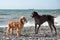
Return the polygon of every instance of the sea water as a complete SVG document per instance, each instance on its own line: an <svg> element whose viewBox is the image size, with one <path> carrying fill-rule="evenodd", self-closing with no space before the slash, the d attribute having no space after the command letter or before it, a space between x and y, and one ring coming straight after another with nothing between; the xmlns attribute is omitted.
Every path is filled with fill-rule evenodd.
<svg viewBox="0 0 60 40"><path fill-rule="evenodd" d="M22 16L25 16L26 17L28 22L24 24L24 27L36 26L33 24L35 23L33 18L31 18L32 12L34 11L38 12L39 15L51 15L55 17L54 20L55 25L58 26L60 25L60 9L0 9L0 27L7 27L8 25L8 21L12 21L17 20ZM49 24L46 22L41 25L43 26L47 26Z"/></svg>

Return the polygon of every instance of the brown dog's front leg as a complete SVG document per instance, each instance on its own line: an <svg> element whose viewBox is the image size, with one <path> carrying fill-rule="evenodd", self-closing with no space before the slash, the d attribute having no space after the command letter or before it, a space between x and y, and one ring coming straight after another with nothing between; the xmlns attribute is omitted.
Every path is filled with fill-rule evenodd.
<svg viewBox="0 0 60 40"><path fill-rule="evenodd" d="M10 31L11 35L13 35L13 28L11 28Z"/></svg>

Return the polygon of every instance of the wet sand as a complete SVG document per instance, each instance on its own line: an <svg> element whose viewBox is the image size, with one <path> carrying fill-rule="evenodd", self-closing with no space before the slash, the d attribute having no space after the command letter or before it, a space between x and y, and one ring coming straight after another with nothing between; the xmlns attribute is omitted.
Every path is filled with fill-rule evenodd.
<svg viewBox="0 0 60 40"><path fill-rule="evenodd" d="M57 28L57 36L54 31L54 29L52 34L51 31L49 27L45 28L47 27L42 27L39 29L39 33L37 34L34 33L34 27L32 26L30 27L25 27L22 29L22 33L20 34L23 34L19 37L17 37L15 32L14 31L14 35L5 36L7 35L5 35L6 29L7 28L4 28L0 27L0 40L60 40L60 27L58 25Z"/></svg>

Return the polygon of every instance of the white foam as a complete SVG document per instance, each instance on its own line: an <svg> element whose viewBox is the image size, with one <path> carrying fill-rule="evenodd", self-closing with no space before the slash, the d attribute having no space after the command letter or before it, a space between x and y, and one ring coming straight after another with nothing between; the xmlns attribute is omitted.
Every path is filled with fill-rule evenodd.
<svg viewBox="0 0 60 40"><path fill-rule="evenodd" d="M55 18L54 17L54 22L55 26L60 26L60 16L59 16ZM29 21L23 25L25 26L23 27L28 27L35 26L35 23L32 21L33 22ZM42 26L48 26L48 23L46 22L41 25ZM0 25L0 27L7 27L7 25Z"/></svg>
<svg viewBox="0 0 60 40"><path fill-rule="evenodd" d="M59 26L60 24L60 16L59 16L55 18L55 25Z"/></svg>
<svg viewBox="0 0 60 40"><path fill-rule="evenodd" d="M6 25L0 25L0 27L9 27Z"/></svg>
<svg viewBox="0 0 60 40"><path fill-rule="evenodd" d="M59 16L55 18L54 17L54 22L55 26L59 26L60 24L60 16ZM35 26L34 23L35 22L29 22L24 25L26 27L32 26ZM42 26L48 26L48 22L46 22L41 25Z"/></svg>
<svg viewBox="0 0 60 40"><path fill-rule="evenodd" d="M24 23L24 27L28 27L35 26L35 24L36 23L32 22L33 23L29 22L25 24ZM46 22L41 25L43 26L48 26L48 23Z"/></svg>
<svg viewBox="0 0 60 40"><path fill-rule="evenodd" d="M31 22L26 22L28 23L24 24L24 27L27 27L34 26L34 21L33 23Z"/></svg>

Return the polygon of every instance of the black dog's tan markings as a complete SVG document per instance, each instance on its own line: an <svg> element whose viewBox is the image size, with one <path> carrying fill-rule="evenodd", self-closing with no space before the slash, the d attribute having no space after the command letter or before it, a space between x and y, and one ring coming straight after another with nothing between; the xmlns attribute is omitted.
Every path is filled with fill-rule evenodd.
<svg viewBox="0 0 60 40"><path fill-rule="evenodd" d="M32 18L34 18L35 22L35 33L38 34L38 31L41 25L42 24L47 21L51 30L52 33L54 27L55 33L56 34L57 33L56 28L54 24L54 16L48 15L44 15L40 16L37 12L33 12L32 14ZM37 25L39 25L38 27L37 29ZM53 27L53 28L52 29L52 27Z"/></svg>

